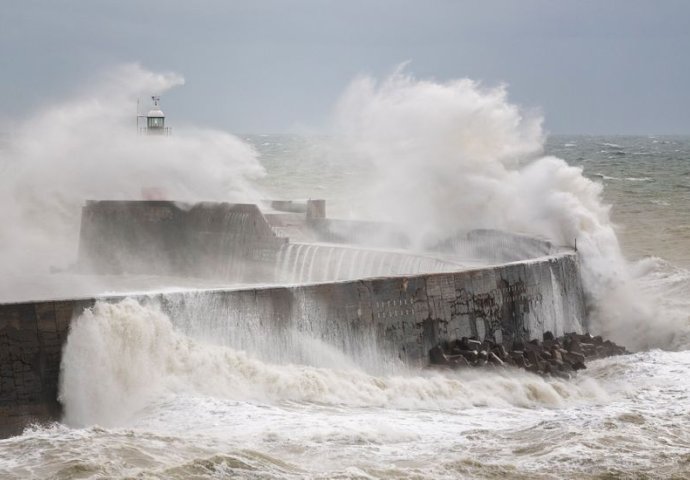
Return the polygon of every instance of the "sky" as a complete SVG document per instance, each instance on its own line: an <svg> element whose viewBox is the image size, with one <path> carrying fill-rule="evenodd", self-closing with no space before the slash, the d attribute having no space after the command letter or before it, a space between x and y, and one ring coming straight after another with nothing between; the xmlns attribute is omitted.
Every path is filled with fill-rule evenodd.
<svg viewBox="0 0 690 480"><path fill-rule="evenodd" d="M171 125L177 121L242 133L318 132L327 130L336 103L348 84L360 74L383 78L404 62L409 62L405 70L416 77L443 82L467 76L489 87L507 85L510 101L527 110L542 112L546 131L555 134L690 134L690 0L583 0L455 0L195 0L0 0L0 127L30 116L34 111L78 93L114 65L135 62L150 70L182 74L187 84L166 94L162 102Z"/></svg>

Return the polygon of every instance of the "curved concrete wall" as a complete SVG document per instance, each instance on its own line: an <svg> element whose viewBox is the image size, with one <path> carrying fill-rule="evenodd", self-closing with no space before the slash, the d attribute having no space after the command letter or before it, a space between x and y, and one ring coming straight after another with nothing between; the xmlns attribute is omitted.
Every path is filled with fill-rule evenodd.
<svg viewBox="0 0 690 480"><path fill-rule="evenodd" d="M533 260L474 270L413 276L380 278L299 286L186 292L140 296L139 301L156 304L169 315L178 328L191 335L210 338L238 348L249 348L268 359L297 361L289 344L295 333L320 341L345 352L362 364L380 361L382 357L415 365L426 365L428 350L440 341L465 336L490 337L508 344L515 338L527 339L540 336L547 329L558 335L568 331L584 331L585 308L576 253L565 253ZM57 393L62 346L67 336L70 321L99 300L113 302L123 297L8 304L0 304L0 435L16 434L27 422L57 417L60 410Z"/></svg>

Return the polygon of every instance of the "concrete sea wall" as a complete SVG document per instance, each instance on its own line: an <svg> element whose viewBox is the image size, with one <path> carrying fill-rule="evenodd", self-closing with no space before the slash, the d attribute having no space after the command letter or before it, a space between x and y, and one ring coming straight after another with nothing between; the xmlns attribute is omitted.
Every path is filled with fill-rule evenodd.
<svg viewBox="0 0 690 480"><path fill-rule="evenodd" d="M570 252L532 260L467 271L307 285L142 295L138 301L156 305L168 314L178 329L191 335L210 338L233 347L257 350L269 359L278 360L289 349L281 348L280 342L289 342L295 332L328 344L365 363L385 355L412 365L426 365L429 350L440 341L468 336L487 337L509 345L515 338L526 339L537 337L548 329L558 336L566 332L586 330L584 302L577 255ZM0 304L0 436L16 435L27 423L59 418L61 407L57 399L62 347L67 337L71 320L98 301L116 302L123 297L100 298L7 304Z"/></svg>
<svg viewBox="0 0 690 480"><path fill-rule="evenodd" d="M257 206L253 204L203 203L188 204L170 201L89 201L82 209L79 256L76 267L79 271L106 274L168 275L220 279L249 282L264 281L272 275L277 251L289 239L277 237Z"/></svg>

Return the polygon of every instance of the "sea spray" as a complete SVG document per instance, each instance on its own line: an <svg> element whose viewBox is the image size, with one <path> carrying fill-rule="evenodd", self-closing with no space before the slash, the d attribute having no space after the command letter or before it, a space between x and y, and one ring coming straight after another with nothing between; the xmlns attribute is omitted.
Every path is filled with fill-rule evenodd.
<svg viewBox="0 0 690 480"><path fill-rule="evenodd" d="M584 177L580 168L570 166L558 157L542 156L544 135L539 115L527 115L508 101L505 87L485 88L468 78L444 83L418 80L399 70L379 83L366 76L354 81L342 98L337 108L337 127L345 135L343 146L349 148L356 161L374 170L361 196L372 216L389 219L405 227L420 249L476 228L493 228L543 237L559 245L577 247L582 263L582 273L590 308L590 329L634 349L652 346L677 349L677 331L689 329L687 315L666 314L655 298L642 292L621 251L608 206L601 201L602 185Z"/></svg>
<svg viewBox="0 0 690 480"><path fill-rule="evenodd" d="M188 478L193 477L348 478L355 476L410 478L458 478L537 477L551 473L562 478L605 477L688 478L689 420L687 413L687 373L690 369L690 352L651 351L594 361L573 382L593 377L612 397L595 403L565 402L558 408L482 407L451 411L348 407L289 402L278 404L247 403L208 397L183 395L145 407L131 428L31 428L20 436L0 441L0 477L21 479L32 477L72 478L76 475L109 478ZM614 204L614 218L625 225L625 249L639 257L650 252L687 268L687 234L674 233L675 244L659 236L666 226L687 225L686 202L668 195L663 175L686 179L689 139L683 139L684 150L677 155L679 168L671 169L663 151L650 154L657 192L654 197L666 200L673 206L667 210L647 210L648 190L639 196L607 186L604 193ZM669 308L688 310L688 272L652 256L634 264L632 272L649 294L666 293ZM605 152L598 157L597 139L584 138L551 139L548 149L557 152L554 143L577 143L568 161L575 164L584 156L587 170L600 171L591 164L608 163ZM666 141L638 137L613 140L626 147L632 142L653 146ZM605 172L621 177L619 156ZM299 154L292 158L285 147L290 166L299 164ZM304 177L292 177L293 185L303 185ZM177 329L177 315L169 314ZM635 167L635 163L625 163L625 169Z"/></svg>
<svg viewBox="0 0 690 480"><path fill-rule="evenodd" d="M585 379L578 383L543 378L522 372L450 372L446 374L429 371L400 371L397 375L375 376L356 368L330 368L288 364L273 364L260 361L247 352L196 340L177 332L167 316L154 306L143 306L132 298L116 304L100 302L73 321L64 350L61 368L60 399L65 408L65 421L71 425L127 425L148 405L178 395L199 395L239 401L278 403L288 401L356 407L409 408L453 411L474 406L506 407L511 405L525 407L547 406L556 407L575 401L598 401L608 397L597 383Z"/></svg>
<svg viewBox="0 0 690 480"><path fill-rule="evenodd" d="M183 126L183 119L168 112L174 134L166 137L139 135L135 127L136 100L154 94L161 94L184 82L179 75L154 73L134 64L109 69L96 81L73 98L45 108L20 121L0 153L0 223L13 227L0 230L0 277L5 283L0 284L5 294L14 287L9 275L46 273L51 266L66 268L74 261L78 243L80 208L86 200L142 200L142 190L155 189L171 200L187 201L210 200L237 202L254 202L261 198L253 182L265 174L254 148L234 136L220 131Z"/></svg>

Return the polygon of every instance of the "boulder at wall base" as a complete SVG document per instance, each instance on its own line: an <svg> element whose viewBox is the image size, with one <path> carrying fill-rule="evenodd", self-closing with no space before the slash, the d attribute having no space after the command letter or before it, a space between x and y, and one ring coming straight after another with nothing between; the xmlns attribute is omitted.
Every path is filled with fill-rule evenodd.
<svg viewBox="0 0 690 480"><path fill-rule="evenodd" d="M467 341L468 349L470 350L474 350L481 351L482 346L482 342L478 340L474 339L468 339Z"/></svg>
<svg viewBox="0 0 690 480"><path fill-rule="evenodd" d="M574 362L572 365L573 370L578 370L585 369L587 368L584 362Z"/></svg>
<svg viewBox="0 0 690 480"><path fill-rule="evenodd" d="M580 353L573 352L569 352L565 355L564 359L570 363L572 364L579 363L584 363L585 359L585 355Z"/></svg>
<svg viewBox="0 0 690 480"><path fill-rule="evenodd" d="M464 337L448 342L441 343L429 350L429 361L431 365L449 368L489 366L495 368L513 366L544 375L553 375L568 379L572 372L586 368L586 360L627 353L626 349L600 337L593 337L589 334L581 335L571 332L561 337L556 337L550 332L545 332L543 341L533 339L527 342L517 339L512 343L512 347L509 351L505 345L488 340L481 342L475 338Z"/></svg>
<svg viewBox="0 0 690 480"><path fill-rule="evenodd" d="M537 352L533 350L531 350L526 352L527 354L527 358L530 363L534 365L538 365L540 362L539 356Z"/></svg>
<svg viewBox="0 0 690 480"><path fill-rule="evenodd" d="M503 360L497 355L493 352L492 352L488 354L488 361L493 364L499 366L503 366L504 364Z"/></svg>
<svg viewBox="0 0 690 480"><path fill-rule="evenodd" d="M459 350L459 355L463 356L465 358L470 362L474 362L477 361L478 357L479 356L477 351L475 350L461 350L460 352Z"/></svg>
<svg viewBox="0 0 690 480"><path fill-rule="evenodd" d="M509 357L508 353L504 346L502 344L498 344L497 346L496 344L492 350L492 352L502 360L504 360Z"/></svg>
<svg viewBox="0 0 690 480"><path fill-rule="evenodd" d="M434 347L429 351L429 358L432 365L448 365L448 360L441 345L438 345Z"/></svg>
<svg viewBox="0 0 690 480"><path fill-rule="evenodd" d="M464 356L460 355L455 355L448 358L449 362L449 365L454 368L471 366L471 364Z"/></svg>

